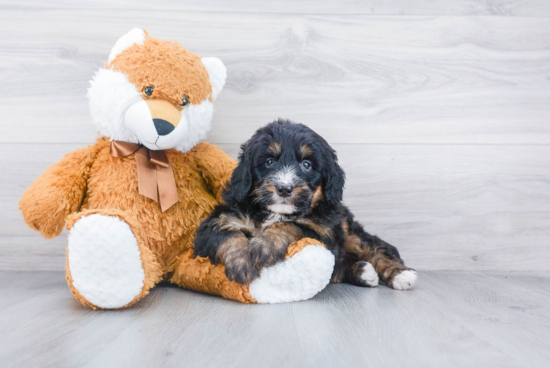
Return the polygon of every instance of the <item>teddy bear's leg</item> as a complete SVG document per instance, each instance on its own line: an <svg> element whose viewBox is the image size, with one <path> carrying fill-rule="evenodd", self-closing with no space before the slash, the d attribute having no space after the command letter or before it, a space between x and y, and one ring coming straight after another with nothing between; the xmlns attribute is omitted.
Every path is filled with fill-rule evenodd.
<svg viewBox="0 0 550 368"><path fill-rule="evenodd" d="M259 277L248 286L242 285L227 279L225 275L225 269L223 265L212 265L208 258L198 257L194 258L191 249L181 256L170 281L185 288L207 293L220 295L226 298L246 303L277 303L297 301L309 299L325 288L329 282L334 268L334 255L316 240L308 238L304 238L294 243L288 248L286 260L269 268L262 270Z"/></svg>
<svg viewBox="0 0 550 368"><path fill-rule="evenodd" d="M194 257L191 246L184 254L180 256L171 274L169 281L182 287L204 293L219 295L225 298L239 301L245 303L255 303L249 292L248 287L227 279L224 266L219 264L214 266L207 257Z"/></svg>
<svg viewBox="0 0 550 368"><path fill-rule="evenodd" d="M81 303L94 309L113 309L127 307L135 303L147 294L152 287L162 279L163 271L155 256L139 236L137 230L137 224L131 214L117 210L87 210L72 215L67 219L68 237L67 264L66 270L69 287L74 295Z"/></svg>

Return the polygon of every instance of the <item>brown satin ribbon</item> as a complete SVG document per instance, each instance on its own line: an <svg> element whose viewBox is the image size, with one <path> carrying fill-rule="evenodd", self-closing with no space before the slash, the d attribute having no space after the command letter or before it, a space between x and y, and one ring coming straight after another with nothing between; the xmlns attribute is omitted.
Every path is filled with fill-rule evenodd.
<svg viewBox="0 0 550 368"><path fill-rule="evenodd" d="M172 168L164 151L153 151L142 145L119 141L111 141L110 154L115 157L126 157L135 152L135 155L137 168L139 193L153 200L158 203L160 198L160 205L163 212L178 202L178 193Z"/></svg>

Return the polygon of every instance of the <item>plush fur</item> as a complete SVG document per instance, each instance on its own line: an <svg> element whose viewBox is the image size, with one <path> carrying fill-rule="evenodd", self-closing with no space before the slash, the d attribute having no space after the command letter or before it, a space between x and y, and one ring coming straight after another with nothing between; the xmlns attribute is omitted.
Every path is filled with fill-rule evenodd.
<svg viewBox="0 0 550 368"><path fill-rule="evenodd" d="M362 286L377 286L379 278L392 288L403 290L412 287L416 279L416 271L406 267L395 247L366 232L342 202L345 175L338 163L336 153L325 140L306 126L283 120L278 120L257 131L250 140L243 145L238 166L233 173L229 187L224 193L225 204L218 205L208 219L203 222L197 232L194 251L196 255L210 258L212 262L224 264L228 278L245 285L255 280L264 268L273 266L284 260L289 245L304 237L316 239L325 244L335 257L335 264L331 280L336 283L345 282Z"/></svg>
<svg viewBox="0 0 550 368"><path fill-rule="evenodd" d="M213 112L213 102L225 84L226 72L222 62L216 58L202 58L181 47L177 43L151 38L142 30L133 30L118 41L111 54L116 56L108 62L105 69L100 69L95 76L88 91L92 120L96 125L100 134L111 139L134 143L140 143L153 150L173 148L184 153L191 149L201 140L206 138ZM148 107L144 105L150 100L161 100L169 102L179 117L178 121L174 122L175 128L173 132L163 136L159 135L152 124L146 124L155 117L147 116ZM184 96L191 103L183 109L178 108ZM154 87L151 96L145 96L143 92L146 87ZM119 50L122 45L127 47L123 50Z"/></svg>
<svg viewBox="0 0 550 368"><path fill-rule="evenodd" d="M98 71L88 92L92 117L100 135L95 144L68 154L45 171L25 192L19 204L26 223L47 238L59 236L65 224L70 233L67 262L67 281L74 296L84 305L96 309L128 307L143 298L158 282L165 280L189 289L216 294L246 303L256 302L249 288L227 279L222 265L211 265L209 258L193 257L192 248L196 229L222 199L222 193L237 163L216 147L206 143L199 143L209 129L213 110L213 100L220 92L225 82L226 72L222 62L215 58L202 58L189 52L176 43L151 38L145 31L137 29L122 37L112 50L107 67ZM141 144L150 149L163 149L174 173L179 201L164 212L158 203L140 194L135 154L116 158L110 153L111 140ZM300 259L291 266L271 273L292 280L296 292L290 296L281 292L288 284L279 284L276 279L259 279L261 299L269 302L269 291L275 295L274 301L292 301L311 296L323 289L330 276L323 267L313 273ZM289 256L314 246L316 258L330 264L329 252L313 238L289 248ZM150 86L154 87L148 96L143 89Z"/></svg>

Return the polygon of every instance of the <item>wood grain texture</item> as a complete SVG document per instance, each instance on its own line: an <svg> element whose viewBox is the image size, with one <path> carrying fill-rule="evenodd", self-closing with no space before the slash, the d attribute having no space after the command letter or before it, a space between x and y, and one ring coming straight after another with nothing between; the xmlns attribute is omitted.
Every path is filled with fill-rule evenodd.
<svg viewBox="0 0 550 368"><path fill-rule="evenodd" d="M494 15L517 16L535 16L550 15L550 4L544 0L491 0L487 1L471 0L417 0L413 1L391 0L335 0L264 0L260 1L248 0L221 1L217 0L161 0L152 2L148 0L85 0L73 1L69 0L39 1L28 1L4 0L0 2L0 7L7 9L116 9L151 10L182 10L187 11L264 13L317 14L346 14L355 15L359 14L378 15Z"/></svg>
<svg viewBox="0 0 550 368"><path fill-rule="evenodd" d="M550 180L550 147L542 146L382 145L354 145L334 144L347 175L344 201L368 231L376 234L398 247L409 266L421 270L550 270L547 259L550 255L548 240L550 236L550 192L547 187ZM0 144L0 157L10 157L9 164L0 164L0 171L6 174L0 178L0 269L26 269L61 270L64 266L66 240L63 236L50 242L43 240L24 223L17 208L18 201L27 186L50 165L79 146L72 144L40 144L36 153L32 144ZM219 145L234 158L238 155L238 145Z"/></svg>
<svg viewBox="0 0 550 368"><path fill-rule="evenodd" d="M421 144L550 144L550 109L550 23L547 18L438 16L365 16L216 13L162 10L155 11L137 10L5 10L0 13L0 83L9 87L0 104L3 128L0 142L90 143L95 134L89 118L85 93L92 75L102 65L115 41L133 27L145 27L152 35L176 40L198 54L218 56L227 64L229 77L226 88L218 100L210 140L217 143L240 143L258 127L278 117L290 118L309 125L334 143Z"/></svg>
<svg viewBox="0 0 550 368"><path fill-rule="evenodd" d="M550 294L536 291L530 281L534 276L545 284L550 284L549 274L536 276L505 274L424 272L420 274L420 281L412 291L400 292L383 287L363 288L347 285L331 285L310 301L275 305L246 305L165 285L155 288L149 296L133 307L119 311L94 311L84 308L71 296L62 272L0 272L0 365L8 367L57 367L62 366L95 367L99 366L166 367L333 367L356 366L391 367L547 367L550 363L550 351L547 339L550 329L548 325Z"/></svg>

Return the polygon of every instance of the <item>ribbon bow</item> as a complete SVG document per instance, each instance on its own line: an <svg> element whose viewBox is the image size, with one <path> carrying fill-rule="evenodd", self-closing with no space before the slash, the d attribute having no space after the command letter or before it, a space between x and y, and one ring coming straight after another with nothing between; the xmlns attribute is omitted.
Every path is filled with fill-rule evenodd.
<svg viewBox="0 0 550 368"><path fill-rule="evenodd" d="M178 202L178 193L172 168L164 151L153 151L142 145L138 144L119 141L111 141L110 153L114 157L126 157L135 152L137 169L139 194L143 195L159 203L160 196L160 205L163 212Z"/></svg>

